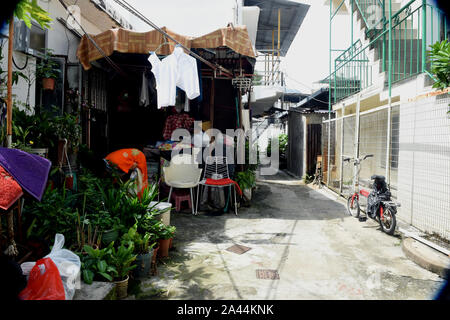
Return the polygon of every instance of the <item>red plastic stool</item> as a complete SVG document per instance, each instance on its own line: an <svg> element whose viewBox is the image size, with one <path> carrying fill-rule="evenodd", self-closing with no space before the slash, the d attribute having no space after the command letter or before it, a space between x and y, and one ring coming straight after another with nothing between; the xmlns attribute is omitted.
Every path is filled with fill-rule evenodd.
<svg viewBox="0 0 450 320"><path fill-rule="evenodd" d="M192 209L192 206L190 194L188 190L189 189L175 189L172 193L172 194L171 198L175 198L175 203L176 211L181 211L181 203L184 201L188 201L189 208Z"/></svg>

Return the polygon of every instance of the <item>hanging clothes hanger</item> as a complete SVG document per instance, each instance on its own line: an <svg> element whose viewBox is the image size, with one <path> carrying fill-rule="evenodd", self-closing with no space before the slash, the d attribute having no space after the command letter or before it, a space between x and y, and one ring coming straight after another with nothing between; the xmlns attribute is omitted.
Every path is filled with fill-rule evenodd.
<svg viewBox="0 0 450 320"><path fill-rule="evenodd" d="M152 54L156 54L159 49L164 45L168 44L169 45L174 45L174 44L168 41L166 37L165 36L165 41L159 45L157 49L155 51L151 51L148 53ZM178 43L175 47L179 46L179 45Z"/></svg>

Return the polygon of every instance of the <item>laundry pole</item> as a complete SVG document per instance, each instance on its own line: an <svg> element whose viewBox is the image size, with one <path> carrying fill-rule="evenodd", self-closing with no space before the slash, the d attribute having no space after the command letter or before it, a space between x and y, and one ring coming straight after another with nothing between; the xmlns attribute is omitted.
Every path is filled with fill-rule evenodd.
<svg viewBox="0 0 450 320"><path fill-rule="evenodd" d="M14 26L14 14L12 14L10 18L9 27L8 50L8 59L7 82L7 148L12 148L12 65L13 61L12 60L13 48Z"/></svg>

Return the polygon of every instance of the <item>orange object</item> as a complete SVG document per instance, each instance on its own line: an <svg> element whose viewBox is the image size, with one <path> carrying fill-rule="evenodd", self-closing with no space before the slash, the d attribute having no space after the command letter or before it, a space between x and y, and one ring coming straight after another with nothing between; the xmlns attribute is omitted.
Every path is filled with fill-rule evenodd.
<svg viewBox="0 0 450 320"><path fill-rule="evenodd" d="M142 185L139 192L138 191L138 196L141 197L143 191L148 185L147 165L146 158L144 153L134 148L128 149L121 149L113 152L108 155L105 159L116 165L120 169L127 174L131 169L137 168L141 171L143 177Z"/></svg>

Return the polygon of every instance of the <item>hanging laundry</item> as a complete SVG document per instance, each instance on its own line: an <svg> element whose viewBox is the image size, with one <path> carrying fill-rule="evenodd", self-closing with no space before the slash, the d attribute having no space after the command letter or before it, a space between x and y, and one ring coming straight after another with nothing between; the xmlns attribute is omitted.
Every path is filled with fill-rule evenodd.
<svg viewBox="0 0 450 320"><path fill-rule="evenodd" d="M167 119L164 126L163 135L164 139L168 140L171 139L172 134L175 130L179 128L183 128L188 130L193 129L193 125L195 120L187 114L185 113L181 113L183 114L178 114L170 115Z"/></svg>
<svg viewBox="0 0 450 320"><path fill-rule="evenodd" d="M169 106L175 106L176 102L176 89L177 87L181 89L185 92L188 99L192 100L200 96L200 90L197 63L196 59L185 53L181 47L176 47L173 53L162 60L161 61L153 51L149 57L149 61L152 65L152 71L156 79L157 101L158 108ZM188 106L184 109L187 110Z"/></svg>
<svg viewBox="0 0 450 320"><path fill-rule="evenodd" d="M174 106L176 99L176 91L177 69L177 61L175 56L170 55L161 61L155 53L151 53L149 59L152 66L152 73L154 74L156 82L157 98L157 103L158 109L169 106Z"/></svg>
<svg viewBox="0 0 450 320"><path fill-rule="evenodd" d="M187 98L191 100L196 98L200 95L200 91L198 74L197 63L196 59L185 53L181 47L176 47L173 53L168 57L166 59L173 55L176 57L177 63L177 75L176 86L185 91Z"/></svg>

